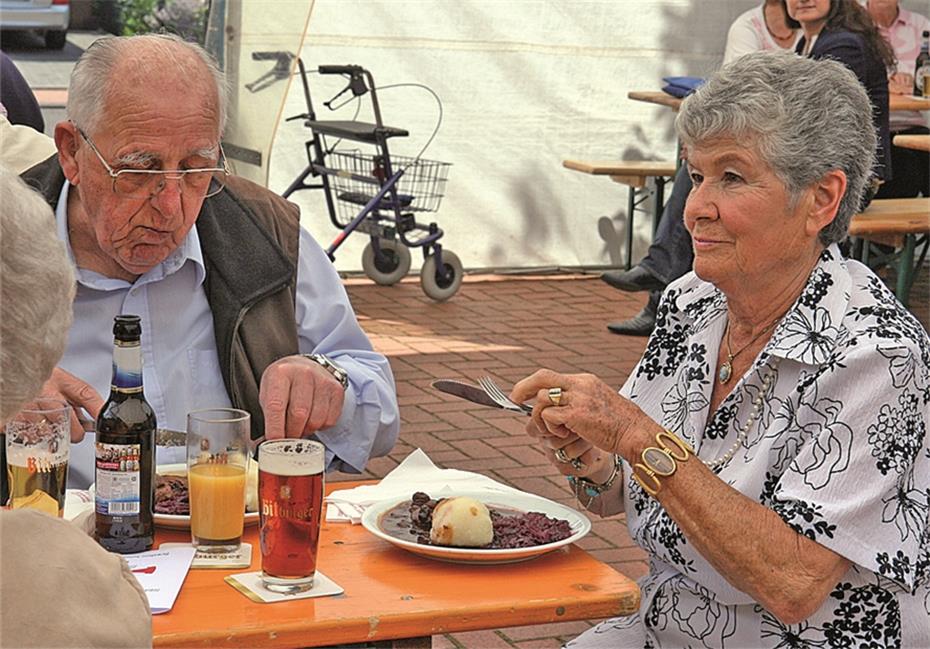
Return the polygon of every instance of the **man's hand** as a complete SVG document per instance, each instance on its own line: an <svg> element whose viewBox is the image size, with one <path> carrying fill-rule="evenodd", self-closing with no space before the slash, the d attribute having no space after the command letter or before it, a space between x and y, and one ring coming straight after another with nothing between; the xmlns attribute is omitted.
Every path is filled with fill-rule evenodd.
<svg viewBox="0 0 930 649"><path fill-rule="evenodd" d="M41 396L61 399L67 402L72 406L71 421L71 443L79 443L83 438L86 430L93 430L94 422L105 402L95 389L82 380L60 368L56 367L50 377L41 390ZM85 409L93 419L89 421L79 419L77 411L81 408Z"/></svg>
<svg viewBox="0 0 930 649"><path fill-rule="evenodd" d="M332 426L337 422L342 411L345 396L343 387L330 373L316 362L298 355L283 357L267 367L262 376L259 396L265 419L265 438L270 439L286 437L294 438L308 436L320 429Z"/></svg>

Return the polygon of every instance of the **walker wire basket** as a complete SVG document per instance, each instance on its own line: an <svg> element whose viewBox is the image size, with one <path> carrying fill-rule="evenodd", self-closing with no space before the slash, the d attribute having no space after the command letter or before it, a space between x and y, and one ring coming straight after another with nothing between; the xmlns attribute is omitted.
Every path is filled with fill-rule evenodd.
<svg viewBox="0 0 930 649"><path fill-rule="evenodd" d="M344 227L358 214L358 206L367 204L376 193L386 178L382 165L382 159L379 155L364 154L357 150L331 151L327 156L327 166L338 171L330 179L336 198L336 218ZM402 168L406 171L397 183L397 207L404 212L437 212L444 194L450 163L390 154L390 160L394 172ZM392 211L396 208L389 193L381 202L377 210ZM366 176L372 178L372 182L357 180L351 176Z"/></svg>

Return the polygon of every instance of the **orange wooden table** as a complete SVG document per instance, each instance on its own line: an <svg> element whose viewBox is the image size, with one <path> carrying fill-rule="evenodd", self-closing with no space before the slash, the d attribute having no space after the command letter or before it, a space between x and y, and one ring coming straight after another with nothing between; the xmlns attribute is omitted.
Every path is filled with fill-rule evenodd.
<svg viewBox="0 0 930 649"><path fill-rule="evenodd" d="M303 647L421 637L451 632L607 617L635 612L640 600L636 583L573 545L523 563L487 566L449 564L417 556L374 537L359 525L323 522L317 568L345 589L344 595L269 604L254 603L222 581L226 575L248 570L190 570L172 611L153 617L154 646L169 647ZM252 571L260 570L261 558L256 527L247 527L244 541L253 545ZM190 542L189 532L159 529L155 542ZM338 483L330 488L347 488L354 483Z"/></svg>
<svg viewBox="0 0 930 649"><path fill-rule="evenodd" d="M889 108L890 112L905 111L925 111L930 110L930 98L891 94L889 98ZM683 100L661 91L630 91L627 95L629 99L670 107L677 112Z"/></svg>

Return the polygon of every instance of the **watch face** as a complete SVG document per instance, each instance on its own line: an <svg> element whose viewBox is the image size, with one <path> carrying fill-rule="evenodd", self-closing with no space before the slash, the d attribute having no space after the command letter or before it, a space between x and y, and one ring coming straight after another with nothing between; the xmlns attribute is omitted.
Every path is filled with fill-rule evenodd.
<svg viewBox="0 0 930 649"><path fill-rule="evenodd" d="M663 476L671 475L676 470L677 466L675 460L664 450L654 447L649 447L643 451L642 457L645 464L657 474Z"/></svg>

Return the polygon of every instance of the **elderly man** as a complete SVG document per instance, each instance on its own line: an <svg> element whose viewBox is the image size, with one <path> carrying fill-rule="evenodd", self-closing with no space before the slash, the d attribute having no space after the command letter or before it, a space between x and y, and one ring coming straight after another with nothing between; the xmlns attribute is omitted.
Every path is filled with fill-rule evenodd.
<svg viewBox="0 0 930 649"><path fill-rule="evenodd" d="M252 438L314 436L326 445L328 468L359 472L371 457L388 453L400 427L393 379L387 359L374 351L358 324L340 280L324 252L299 225L299 208L258 186L228 174L220 142L227 113L223 75L203 49L172 36L150 35L96 40L75 65L69 89L68 118L54 128L58 154L24 173L55 208L59 233L76 265L78 285L72 329L64 357L44 389L96 416L109 387L112 316L125 312L142 316L145 392L162 428L184 429L186 413L196 408L234 405L252 413ZM75 485L92 481L92 443L74 445L69 477ZM79 421L72 420L73 440L82 438Z"/></svg>

